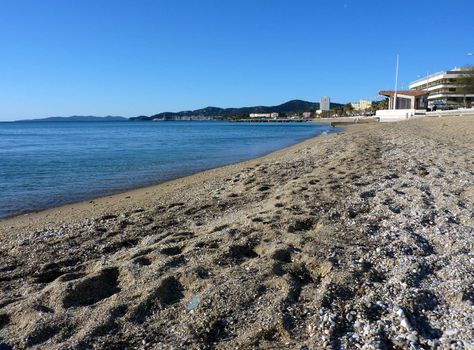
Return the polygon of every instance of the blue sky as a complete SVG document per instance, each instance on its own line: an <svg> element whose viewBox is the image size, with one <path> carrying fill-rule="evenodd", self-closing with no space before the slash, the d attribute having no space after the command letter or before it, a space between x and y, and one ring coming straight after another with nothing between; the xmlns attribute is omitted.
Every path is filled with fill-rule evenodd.
<svg viewBox="0 0 474 350"><path fill-rule="evenodd" d="M403 89L419 76L465 64L474 64L474 57L466 54L474 51L474 0L415 0L381 1L327 0L79 0L0 0L0 121L34 117L81 115L115 115L132 116L198 108L211 105L223 107L278 104L291 99L318 101L321 96L328 95L336 102L347 102L365 98L374 99L380 89L393 89L396 54L400 54L400 84Z"/></svg>

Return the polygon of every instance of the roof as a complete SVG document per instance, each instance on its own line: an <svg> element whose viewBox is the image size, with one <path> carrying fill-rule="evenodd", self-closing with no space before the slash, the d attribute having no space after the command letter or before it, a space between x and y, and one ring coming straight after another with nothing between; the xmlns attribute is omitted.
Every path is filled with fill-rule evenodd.
<svg viewBox="0 0 474 350"><path fill-rule="evenodd" d="M396 95L413 96L415 97L427 95L430 93L428 91L420 90L400 90L396 92L398 94ZM381 91L380 90L379 95L386 96L392 96L396 93L395 92L394 90L388 90L386 91Z"/></svg>
<svg viewBox="0 0 474 350"><path fill-rule="evenodd" d="M428 80L437 76L451 74L465 74L471 72L472 72L472 68L470 66L466 66L464 67L454 67L453 69L449 70L440 71L432 74L427 75L410 83L410 86Z"/></svg>

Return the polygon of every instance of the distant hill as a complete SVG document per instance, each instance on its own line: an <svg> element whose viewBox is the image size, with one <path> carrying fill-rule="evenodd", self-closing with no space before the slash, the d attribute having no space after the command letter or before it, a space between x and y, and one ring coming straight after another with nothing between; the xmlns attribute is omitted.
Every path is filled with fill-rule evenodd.
<svg viewBox="0 0 474 350"><path fill-rule="evenodd" d="M15 121L18 122L74 122L100 122L121 121L127 121L130 119L124 117L116 116L96 117L98 116L71 116L69 117L50 117L38 119L21 120Z"/></svg>
<svg viewBox="0 0 474 350"><path fill-rule="evenodd" d="M247 116L251 113L270 113L275 112L285 114L307 112L319 109L319 103L300 100L292 100L276 106L256 106L252 107L230 108L208 107L196 110L176 112L164 112L150 116L141 116L129 118L132 120L157 120L176 119L194 117L206 117L210 118L215 117L220 117ZM331 108L342 106L342 104L335 103L331 103Z"/></svg>

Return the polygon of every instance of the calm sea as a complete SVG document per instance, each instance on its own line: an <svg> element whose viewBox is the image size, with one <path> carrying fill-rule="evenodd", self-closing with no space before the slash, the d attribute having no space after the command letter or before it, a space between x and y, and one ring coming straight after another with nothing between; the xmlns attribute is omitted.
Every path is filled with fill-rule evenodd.
<svg viewBox="0 0 474 350"><path fill-rule="evenodd" d="M329 126L313 123L232 123L216 121L194 122L40 122L0 123L0 218L52 207L67 203L88 199L184 176L203 170L254 158L322 133L334 132Z"/></svg>

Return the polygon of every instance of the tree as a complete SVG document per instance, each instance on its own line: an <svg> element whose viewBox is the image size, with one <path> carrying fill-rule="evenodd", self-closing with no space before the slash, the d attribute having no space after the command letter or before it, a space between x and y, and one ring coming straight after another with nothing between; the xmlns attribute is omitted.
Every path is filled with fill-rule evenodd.
<svg viewBox="0 0 474 350"><path fill-rule="evenodd" d="M388 105L389 99L387 98L384 99L379 101L373 101L372 104L372 110L381 110L388 109Z"/></svg>
<svg viewBox="0 0 474 350"><path fill-rule="evenodd" d="M319 117L322 118L330 118L332 115L332 111L321 111L321 113Z"/></svg>
<svg viewBox="0 0 474 350"><path fill-rule="evenodd" d="M462 93L464 97L463 101L465 107L469 107L467 100L467 94L474 94L474 66L467 66L462 69L465 73L461 76L456 79L457 89L460 93ZM471 97L471 99L471 104L473 101Z"/></svg>
<svg viewBox="0 0 474 350"><path fill-rule="evenodd" d="M355 109L354 108L351 103L346 103L348 104L345 104L343 108L344 112L351 112Z"/></svg>
<svg viewBox="0 0 474 350"><path fill-rule="evenodd" d="M338 117L342 117L344 114L344 107L336 107L331 109L331 117L335 116Z"/></svg>

